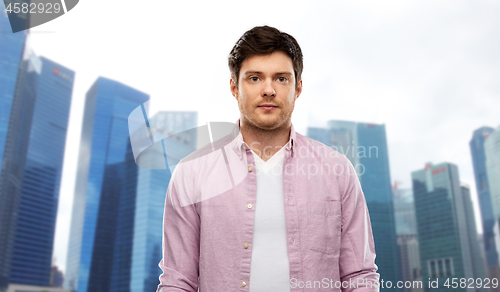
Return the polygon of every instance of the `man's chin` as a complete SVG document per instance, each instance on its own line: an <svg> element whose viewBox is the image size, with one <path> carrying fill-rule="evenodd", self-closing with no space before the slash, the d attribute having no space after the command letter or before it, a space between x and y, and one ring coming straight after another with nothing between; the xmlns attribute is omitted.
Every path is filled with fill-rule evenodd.
<svg viewBox="0 0 500 292"><path fill-rule="evenodd" d="M276 120L258 120L257 122L256 120L255 126L263 130L270 130L268 131L274 130L278 128L282 125L282 121Z"/></svg>

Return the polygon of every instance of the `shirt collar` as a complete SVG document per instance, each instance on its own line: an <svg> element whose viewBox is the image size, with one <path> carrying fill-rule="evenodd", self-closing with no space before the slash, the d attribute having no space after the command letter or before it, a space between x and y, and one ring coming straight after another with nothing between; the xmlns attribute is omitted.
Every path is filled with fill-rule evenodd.
<svg viewBox="0 0 500 292"><path fill-rule="evenodd" d="M240 119L237 119L236 123L237 127L237 129L239 132L237 137L233 140L232 145L232 149L239 155L240 159L244 156L241 154L243 150L247 150L250 151L250 149L248 145L244 142L241 132L240 127ZM287 150L291 151L291 155L293 156L295 151L296 145L296 133L294 129L293 122L291 125L290 136L290 138L287 144L283 147Z"/></svg>

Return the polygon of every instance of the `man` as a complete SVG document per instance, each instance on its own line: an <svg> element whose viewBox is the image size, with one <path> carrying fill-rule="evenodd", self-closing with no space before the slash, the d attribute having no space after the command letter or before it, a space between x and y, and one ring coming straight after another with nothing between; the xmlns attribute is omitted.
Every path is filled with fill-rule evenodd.
<svg viewBox="0 0 500 292"><path fill-rule="evenodd" d="M302 91L302 55L299 45L293 37L269 26L251 28L240 38L229 55L229 67L231 71L230 87L241 112L236 135L215 142L221 150L195 159L188 159L176 167L168 188L164 214L163 239L163 258L159 265L162 270L158 291L197 291L206 292L245 291L378 291L379 275L376 271L374 245L366 202L353 166L345 156L322 144L295 132L290 119L296 102Z"/></svg>

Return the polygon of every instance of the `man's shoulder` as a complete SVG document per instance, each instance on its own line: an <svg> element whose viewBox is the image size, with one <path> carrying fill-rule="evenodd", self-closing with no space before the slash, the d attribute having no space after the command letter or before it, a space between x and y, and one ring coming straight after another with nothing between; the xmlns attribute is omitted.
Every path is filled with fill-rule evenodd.
<svg viewBox="0 0 500 292"><path fill-rule="evenodd" d="M203 199L211 196L215 193L219 194L224 192L233 187L231 178L228 172L228 161L234 161L236 153L232 149L232 144L235 137L227 136L211 143L209 143L194 151L179 161L174 170L172 176L171 181L175 186L177 192L189 196L189 202L198 202Z"/></svg>
<svg viewBox="0 0 500 292"><path fill-rule="evenodd" d="M232 149L232 143L235 138L229 135L211 143L209 143L194 151L180 160L176 166L172 175L172 179L177 183L180 181L191 184L195 184L200 181L204 181L218 173L220 178L221 170L226 170L226 166L228 159L228 157L236 155Z"/></svg>

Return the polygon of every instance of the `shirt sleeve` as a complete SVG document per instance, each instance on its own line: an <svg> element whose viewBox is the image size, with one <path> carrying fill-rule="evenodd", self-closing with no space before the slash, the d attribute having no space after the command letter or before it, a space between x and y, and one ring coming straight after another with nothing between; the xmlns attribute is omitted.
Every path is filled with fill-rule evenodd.
<svg viewBox="0 0 500 292"><path fill-rule="evenodd" d="M341 290L344 292L374 292L379 291L379 279L380 275L376 272L378 268L375 263L376 256L372 231L370 220L365 198L358 178L354 168L349 160L346 158L346 166L344 176L344 191L342 195L342 213L341 244L339 264L340 266L340 279L342 283L346 283Z"/></svg>
<svg viewBox="0 0 500 292"><path fill-rule="evenodd" d="M156 292L165 292L190 291L194 292L198 290L199 262L200 238L200 220L194 204L191 204L181 207L179 195L176 190L174 177L175 171L168 188L165 203L163 221L162 258L159 264L162 273L159 278L160 283Z"/></svg>

